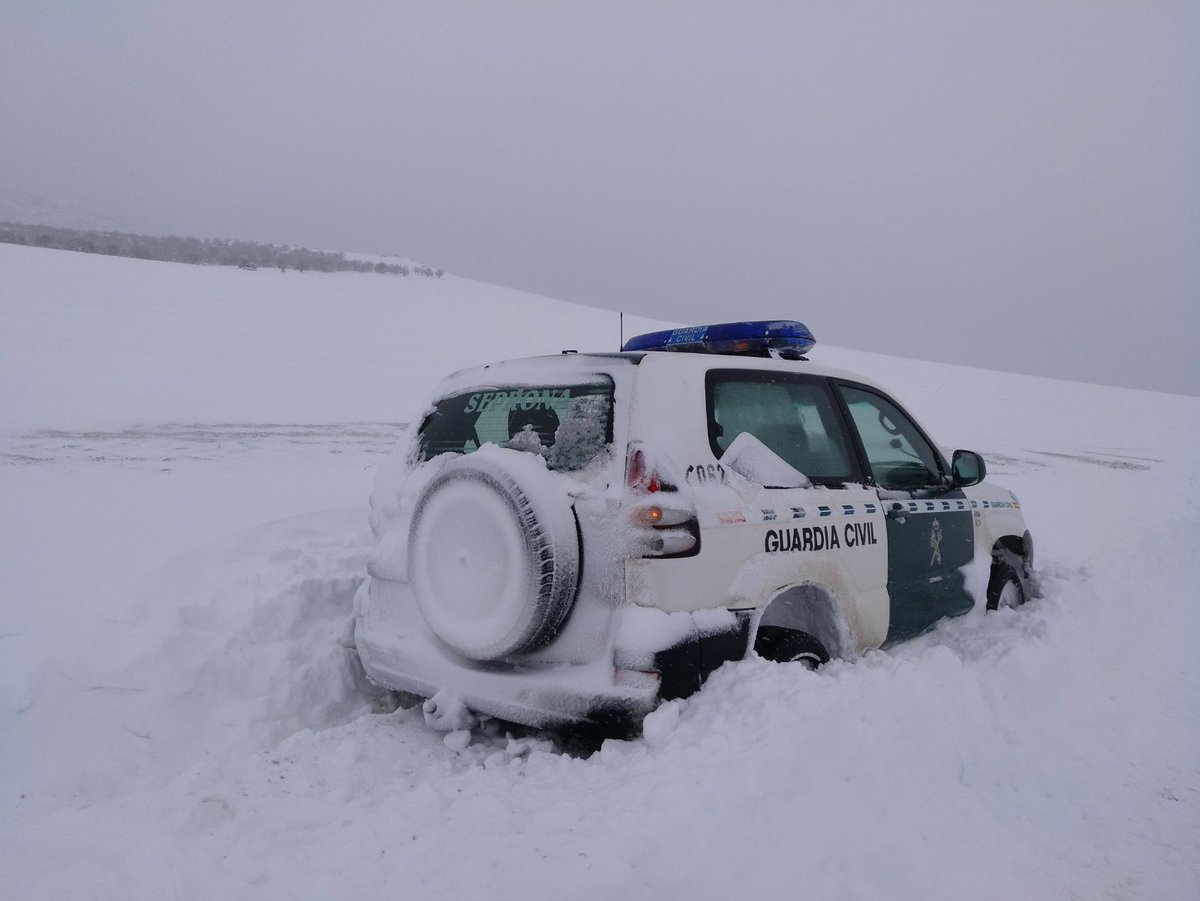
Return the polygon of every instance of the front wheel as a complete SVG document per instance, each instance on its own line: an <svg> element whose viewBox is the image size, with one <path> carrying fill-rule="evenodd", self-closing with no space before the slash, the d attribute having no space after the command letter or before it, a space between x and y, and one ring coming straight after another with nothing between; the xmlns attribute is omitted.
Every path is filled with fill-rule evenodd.
<svg viewBox="0 0 1200 901"><path fill-rule="evenodd" d="M987 591L987 610L996 610L1000 608L1015 608L1024 604L1027 598L1023 580L1014 566L1007 562L997 561L993 565Z"/></svg>
<svg viewBox="0 0 1200 901"><path fill-rule="evenodd" d="M814 637L804 632L780 626L763 625L758 628L754 650L762 658L776 662L784 663L797 662L809 669L814 669L830 660L830 655L822 643Z"/></svg>

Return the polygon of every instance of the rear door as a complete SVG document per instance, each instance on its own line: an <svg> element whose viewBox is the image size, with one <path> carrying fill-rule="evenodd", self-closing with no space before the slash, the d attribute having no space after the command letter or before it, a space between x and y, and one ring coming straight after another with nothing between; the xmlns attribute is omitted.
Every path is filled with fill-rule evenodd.
<svg viewBox="0 0 1200 901"><path fill-rule="evenodd" d="M944 459L918 425L892 400L873 388L839 380L836 387L857 433L860 449L884 509L888 551L888 588L890 599L889 642L925 631L943 617L961 614L972 608L974 599L966 592L963 568L972 560L974 549L973 521L970 505L962 491L947 489L949 471Z"/></svg>

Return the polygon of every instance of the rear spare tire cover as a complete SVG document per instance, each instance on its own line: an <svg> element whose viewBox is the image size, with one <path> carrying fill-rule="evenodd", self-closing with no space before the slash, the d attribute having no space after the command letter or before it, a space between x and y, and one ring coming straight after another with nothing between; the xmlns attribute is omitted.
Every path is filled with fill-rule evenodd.
<svg viewBox="0 0 1200 901"><path fill-rule="evenodd" d="M417 604L432 632L450 648L467 658L486 661L533 650L547 643L556 634L574 600L578 585L580 558L579 536L570 497L540 460L513 450L475 453L452 461L427 485L415 507L408 540L409 579Z"/></svg>

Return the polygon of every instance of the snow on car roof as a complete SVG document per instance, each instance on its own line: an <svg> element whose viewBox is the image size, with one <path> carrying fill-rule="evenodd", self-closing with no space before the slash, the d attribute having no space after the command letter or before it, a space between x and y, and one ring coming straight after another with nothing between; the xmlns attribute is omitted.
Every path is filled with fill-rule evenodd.
<svg viewBox="0 0 1200 901"><path fill-rule="evenodd" d="M594 354L564 353L563 354L503 360L463 369L450 374L439 383L436 394L443 396L471 388L490 387L504 385L537 385L581 383L593 379L598 374L613 375L638 363L643 354L601 353Z"/></svg>
<svg viewBox="0 0 1200 901"><path fill-rule="evenodd" d="M470 388L505 384L530 385L585 381L599 373L611 375L630 366L644 365L650 361L656 370L659 366L678 367L700 371L718 368L784 371L843 379L881 388L872 380L860 374L808 360L795 361L764 357L667 351L636 351L632 352L565 352L560 354L504 360L461 370L447 376L438 387L438 394L443 395Z"/></svg>
<svg viewBox="0 0 1200 901"><path fill-rule="evenodd" d="M550 380L572 379L602 372L610 374L625 364L636 366L646 360L654 360L654 366L680 366L702 370L774 370L803 373L825 377L846 379L866 384L874 384L872 380L854 372L808 360L795 361L735 354L696 354L663 350L632 350L632 352L568 352L495 361L485 365L468 367L451 374L442 381L443 389L460 384L464 388L495 382L499 377L509 384L543 384Z"/></svg>

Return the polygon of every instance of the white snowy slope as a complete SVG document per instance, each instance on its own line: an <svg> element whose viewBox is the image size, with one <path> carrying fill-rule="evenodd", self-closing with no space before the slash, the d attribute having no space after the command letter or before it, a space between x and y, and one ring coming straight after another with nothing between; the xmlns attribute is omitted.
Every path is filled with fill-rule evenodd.
<svg viewBox="0 0 1200 901"><path fill-rule="evenodd" d="M567 348L619 349L619 315L458 278L254 270L143 261L0 244L0 431L41 427L123 427L133 423L406 421L422 394L448 371L506 356L554 353ZM626 316L626 332L656 327L658 322Z"/></svg>
<svg viewBox="0 0 1200 901"><path fill-rule="evenodd" d="M1200 893L1200 612L1193 569L1200 524L1200 399L1009 375L819 347L812 354L890 385L945 445L980 450L997 481L1017 492L1036 538L1045 596L1019 611L968 615L905 645L813 672L752 660L724 667L696 697L660 708L637 741L609 743L587 760L563 754L546 736L510 738L492 724L460 748L364 684L350 641L350 602L367 554L366 500L373 471L422 396L445 371L492 357L616 346L616 316L457 279L254 272L132 261L0 245L0 898L726 898L731 897L1196 899ZM779 310L810 323L820 338L820 308Z"/></svg>

